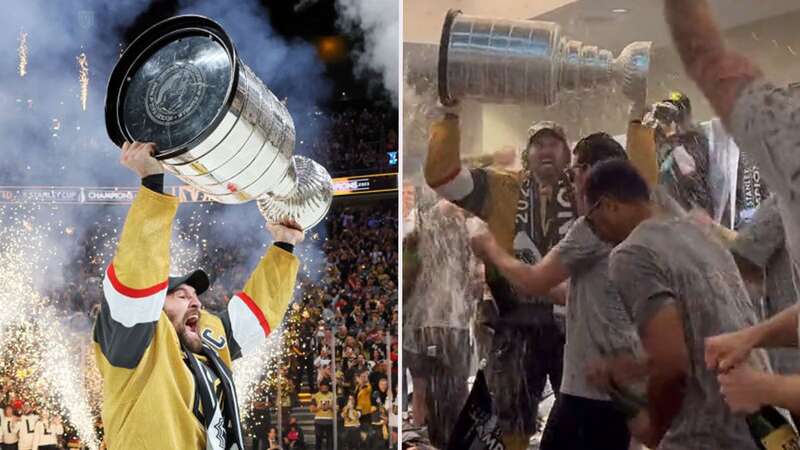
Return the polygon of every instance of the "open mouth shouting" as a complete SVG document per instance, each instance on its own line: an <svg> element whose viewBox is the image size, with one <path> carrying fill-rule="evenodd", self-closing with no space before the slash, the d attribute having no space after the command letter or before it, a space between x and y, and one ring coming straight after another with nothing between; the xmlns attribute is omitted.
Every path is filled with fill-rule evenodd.
<svg viewBox="0 0 800 450"><path fill-rule="evenodd" d="M191 333L197 336L198 334L199 317L199 313L195 312L191 312L186 315L184 322L184 326L186 331Z"/></svg>
<svg viewBox="0 0 800 450"><path fill-rule="evenodd" d="M553 167L555 166L555 162L553 158L545 157L539 159L538 163L540 167Z"/></svg>

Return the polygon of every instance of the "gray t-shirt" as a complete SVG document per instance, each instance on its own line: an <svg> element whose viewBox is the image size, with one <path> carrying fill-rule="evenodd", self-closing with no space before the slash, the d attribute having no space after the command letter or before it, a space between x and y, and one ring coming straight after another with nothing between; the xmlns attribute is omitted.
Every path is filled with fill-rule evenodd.
<svg viewBox="0 0 800 450"><path fill-rule="evenodd" d="M785 234L776 197L772 196L761 203L750 222L740 230L731 248L733 253L764 271L764 283L761 320L767 319L796 304L797 296L793 280L791 260L785 245ZM794 374L800 372L800 360L796 349L775 349L769 351L772 367L778 373Z"/></svg>
<svg viewBox="0 0 800 450"><path fill-rule="evenodd" d="M756 323L756 315L731 254L717 242L706 236L699 227L683 219L673 218L653 218L642 223L611 253L609 271L612 282L617 286L624 305L633 318L640 331L659 310L669 304L675 304L681 313L690 363L685 397L681 408L658 449L757 449L743 416L733 414L723 400L715 373L706 368L704 360L704 342L706 338L741 329ZM751 363L761 370L769 367L765 354L761 350L752 352Z"/></svg>
<svg viewBox="0 0 800 450"><path fill-rule="evenodd" d="M800 141L800 91L784 87L778 87L763 79L754 82L744 89L734 106L730 119L729 130L740 148L754 159L758 165L762 177L771 191L777 194L781 214L786 232L786 241L797 279L796 269L800 264L800 153L797 148Z"/></svg>
<svg viewBox="0 0 800 450"><path fill-rule="evenodd" d="M560 391L565 394L598 400L611 400L607 394L586 382L586 365L603 357L623 352L639 354L641 348L635 327L625 311L618 294L608 277L608 258L612 247L597 237L582 216L577 220L568 233L554 249L570 273L569 292L566 310L566 342L564 354L562 382Z"/></svg>

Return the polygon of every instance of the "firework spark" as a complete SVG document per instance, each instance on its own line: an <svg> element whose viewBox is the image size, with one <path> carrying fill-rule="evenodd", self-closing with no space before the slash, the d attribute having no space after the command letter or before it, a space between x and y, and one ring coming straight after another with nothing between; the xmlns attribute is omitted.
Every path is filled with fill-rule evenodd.
<svg viewBox="0 0 800 450"><path fill-rule="evenodd" d="M35 218L42 210L17 207L0 209L0 274L0 302L3 306L0 315L0 372L11 377L15 394L23 401L34 405L37 409L46 410L65 418L90 449L99 447L94 435L94 417L85 387L85 379L81 372L84 366L76 355L90 345L88 332L76 333L75 328L37 288L37 278L46 272L51 262L58 257L55 246L47 244L55 231L53 227L40 224Z"/></svg>
<svg viewBox="0 0 800 450"><path fill-rule="evenodd" d="M88 97L89 85L89 72L88 61L87 57L85 53L81 53L77 58L77 60L79 67L80 93L80 97L82 108L85 112L86 110Z"/></svg>
<svg viewBox="0 0 800 450"><path fill-rule="evenodd" d="M27 32L20 32L19 39L18 37L19 43L18 51L19 61L18 68L20 77L24 77L27 72L27 55L28 51L27 42Z"/></svg>
<svg viewBox="0 0 800 450"><path fill-rule="evenodd" d="M62 417L88 447L95 450L98 444L93 432L93 426L100 412L102 400L102 379L96 367L91 338L91 323L84 313L66 313L57 293L51 290L67 287L48 284L42 285L49 267L64 259L66 249L52 243L75 238L79 233L73 224L62 222L54 211L46 218L47 207L0 207L0 295L0 357L0 377L10 381L13 391L25 402ZM295 304L282 326L275 330L259 349L235 362L233 369L240 409L244 417L251 413L252 400L268 391L273 391L280 378L277 369L285 363L291 343L299 343L299 304ZM207 208L193 211L190 217L178 218L176 224L179 231L171 243L171 268L174 273L185 273L202 264L204 255L217 251L207 240L206 227L219 224ZM80 282L90 287L82 294L87 298L99 298L102 273L116 250L122 218L108 214L93 224L87 238L88 277ZM212 286L210 293L220 287Z"/></svg>
<svg viewBox="0 0 800 450"><path fill-rule="evenodd" d="M277 362L280 361L284 349L283 342L283 330L279 329L269 335L265 342L261 344L257 350L250 354L246 355L234 362L233 367L234 382L237 388L239 408L245 418L249 416L251 403L265 378L274 379Z"/></svg>

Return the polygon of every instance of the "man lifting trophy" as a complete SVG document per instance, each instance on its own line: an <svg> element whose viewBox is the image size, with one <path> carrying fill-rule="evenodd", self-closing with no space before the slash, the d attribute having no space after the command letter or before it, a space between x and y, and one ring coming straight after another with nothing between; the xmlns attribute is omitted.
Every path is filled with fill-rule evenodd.
<svg viewBox="0 0 800 450"><path fill-rule="evenodd" d="M202 16L180 16L162 22L147 30L128 47L111 74L106 101L106 125L110 138L120 147L124 142L152 142L156 148L154 156L171 173L219 203L236 204L256 200L262 213L268 221L294 220L305 230L319 223L328 211L332 198L331 178L322 166L307 158L292 155L295 144L295 126L287 109L239 57L231 39L217 23Z"/></svg>
<svg viewBox="0 0 800 450"><path fill-rule="evenodd" d="M576 159L570 164L573 154L565 127L544 117L532 117L527 134L519 137L523 145L521 160L523 170L516 172L471 166L461 155L461 127L458 109L478 103L551 106L566 94L578 95L615 86L635 105L631 110L643 112L646 97L651 43L633 42L615 58L610 51L564 37L561 26L551 22L472 16L453 9L445 17L440 42L438 64L439 119L432 122L424 170L425 181L438 195L485 221L502 250L527 265L537 264L564 239L576 218L586 212L571 176L589 167L588 162ZM541 292L525 292L506 278L493 261L485 261L485 279L493 300L480 303L478 321L485 342L478 346L485 349L477 358L486 360L485 373L493 404L491 410L502 436L503 448L514 450L528 449L530 439L541 426L537 423L538 408L548 380L557 398L556 405L565 404L564 395L597 399L581 379L575 343L582 326L573 322L577 313L565 314L564 293L556 285ZM655 171L656 163L652 130L641 125L641 114L632 114L628 125L627 156ZM409 356L411 377L423 378L426 367L413 366L414 359ZM609 136L598 135L594 138L604 144L615 142ZM477 436L470 430L459 430L453 436ZM543 448L562 448L543 439ZM459 441L448 448L462 448L464 442Z"/></svg>
<svg viewBox="0 0 800 450"><path fill-rule="evenodd" d="M163 21L144 32L125 51L111 74L106 101L106 120L109 137L122 148L121 163L142 178L142 185L129 211L116 252L103 281L104 297L94 330L97 363L104 382L102 417L109 449L244 449L244 443L236 391L231 372L232 360L253 352L281 322L293 294L299 264L293 246L303 240L303 232L323 220L331 203L331 180L326 170L310 159L292 155L295 141L294 124L286 109L240 59L230 38L216 22L201 16L180 16ZM209 276L200 269L180 276L169 275L171 225L178 207L178 199L163 192L165 169L220 203L234 204L257 200L273 242L241 291L232 296L224 312L217 316L203 310L200 297L210 286Z"/></svg>

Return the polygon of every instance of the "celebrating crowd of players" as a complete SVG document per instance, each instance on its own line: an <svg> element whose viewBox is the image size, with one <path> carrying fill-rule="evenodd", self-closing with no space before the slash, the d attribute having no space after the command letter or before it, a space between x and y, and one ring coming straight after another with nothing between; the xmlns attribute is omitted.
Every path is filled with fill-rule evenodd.
<svg viewBox="0 0 800 450"><path fill-rule="evenodd" d="M771 405L794 415L800 412L796 349L767 352L759 347L796 347L798 315L794 281L800 220L797 211L799 161L796 154L799 99L792 90L769 83L756 65L725 46L706 1L664 0L666 18L689 74L699 85L741 150L756 163L772 197L763 201L753 217L728 230L712 219L719 207L712 196L708 139L691 120L691 101L678 91L649 108L642 100L633 104L625 149L605 132L588 135L570 149L564 129L552 122L539 122L530 127L520 172L470 167L459 155L460 136L458 110L442 109L443 117L432 125L424 180L440 197L465 211L448 217L463 221L475 216L485 222L486 231L471 233L474 254L485 263L489 295L461 293L462 298L441 298L455 304L491 297L489 308L478 307L477 336L487 336L480 352L506 448L525 449L537 428L537 408L547 379L558 393L541 439L541 449L624 449L640 444L659 449L719 448L756 449L767 445L750 425ZM428 341L446 349L449 343L430 328L422 329L407 358L416 389L435 378L459 379L453 363L435 355L418 355ZM435 402L414 402L415 424L448 429L429 430L432 445L444 448L453 426L425 413ZM434 371L424 365L425 356L443 366ZM467 391L451 391L462 405ZM408 296L427 297L413 286ZM414 328L414 304L406 310ZM413 252L417 237L403 244ZM415 279L410 264L405 276ZM782 442L798 444L785 435Z"/></svg>

